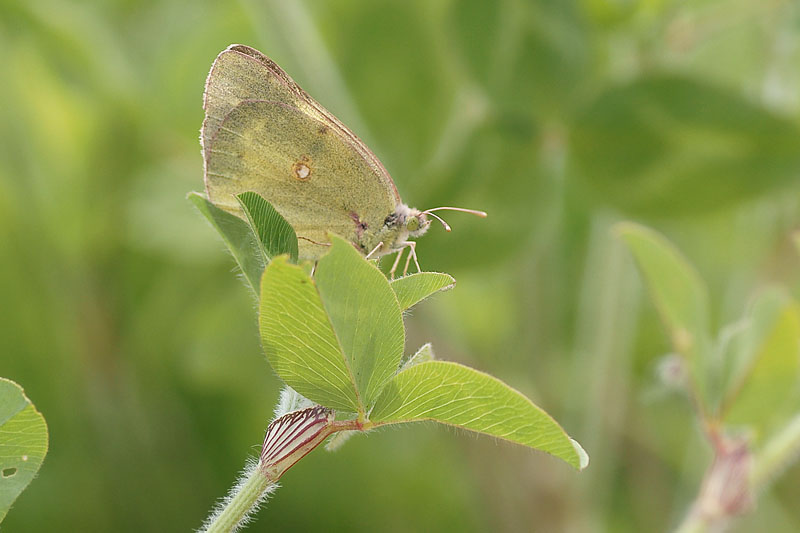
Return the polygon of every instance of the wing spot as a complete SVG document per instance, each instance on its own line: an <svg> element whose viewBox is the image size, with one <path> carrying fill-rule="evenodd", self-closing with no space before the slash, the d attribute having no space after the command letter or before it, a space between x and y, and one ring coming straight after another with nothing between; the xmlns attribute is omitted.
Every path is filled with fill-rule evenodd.
<svg viewBox="0 0 800 533"><path fill-rule="evenodd" d="M306 181L310 180L312 174L311 161L310 157L307 155L303 155L299 160L295 162L292 168L293 173L294 177L300 181Z"/></svg>

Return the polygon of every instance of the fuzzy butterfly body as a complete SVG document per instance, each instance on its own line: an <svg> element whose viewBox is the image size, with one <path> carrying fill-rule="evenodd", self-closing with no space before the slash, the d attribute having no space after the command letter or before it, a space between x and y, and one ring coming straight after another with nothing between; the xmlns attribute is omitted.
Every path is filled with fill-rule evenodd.
<svg viewBox="0 0 800 533"><path fill-rule="evenodd" d="M351 241L365 255L378 256L400 250L409 244L407 239L424 234L431 223L426 214L403 204L390 176L378 159L350 130L306 93L275 63L255 49L242 45L231 45L216 58L207 79L204 100L205 118L201 132L205 169L205 182L208 199L219 207L239 216L243 216L235 195L252 190L269 201L292 226L299 238L300 259L317 259L327 251L328 231L340 235Z"/></svg>

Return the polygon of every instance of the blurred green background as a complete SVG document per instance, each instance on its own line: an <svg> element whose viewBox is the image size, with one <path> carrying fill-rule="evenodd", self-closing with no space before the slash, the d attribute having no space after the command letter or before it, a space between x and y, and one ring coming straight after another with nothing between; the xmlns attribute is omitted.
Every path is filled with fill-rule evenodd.
<svg viewBox="0 0 800 533"><path fill-rule="evenodd" d="M198 141L204 80L215 55L231 43L246 43L266 53L365 140L390 170L405 201L419 208L452 205L486 209L487 220L451 213L451 235L435 226L417 248L424 269L450 272L459 286L416 308L408 319L408 352L431 340L439 357L488 371L530 396L586 447L593 463L581 474L545 454L433 425L407 426L355 438L335 454L318 450L291 470L251 531L665 531L677 525L694 496L711 453L698 434L685 400L659 383L656 364L671 348L627 251L609 231L613 223L627 218L652 226L678 244L710 285L716 327L739 318L759 288L777 282L798 293L800 264L790 236L800 225L800 5L790 0L444 1L104 1L2 0L0 9L0 375L18 381L47 419L52 443L39 476L9 512L4 531L185 531L200 525L214 501L228 490L248 456L255 456L281 386L260 352L253 301L219 238L184 198L188 191L202 189L202 160ZM760 500L756 512L737 524L736 531L800 531L800 467L794 465Z"/></svg>

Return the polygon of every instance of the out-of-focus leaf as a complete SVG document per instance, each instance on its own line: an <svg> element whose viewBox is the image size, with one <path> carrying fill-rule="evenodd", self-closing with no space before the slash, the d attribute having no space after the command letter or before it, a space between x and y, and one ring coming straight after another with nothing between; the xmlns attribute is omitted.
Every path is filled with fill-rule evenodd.
<svg viewBox="0 0 800 533"><path fill-rule="evenodd" d="M774 321L771 330L757 350L749 366L732 389L725 405L729 408L724 414L724 420L730 424L746 424L757 429L757 437L763 437L777 416L800 409L800 328L800 307L794 302L783 308Z"/></svg>
<svg viewBox="0 0 800 533"><path fill-rule="evenodd" d="M268 201L255 192L246 192L238 195L237 198L254 234L258 236L265 263L269 262L272 258L282 254L288 254L292 262L297 262L298 256L298 241L293 228L274 208Z"/></svg>
<svg viewBox="0 0 800 533"><path fill-rule="evenodd" d="M708 401L708 382L706 372L711 344L708 331L709 311L707 288L695 270L677 249L661 235L650 229L634 223L627 222L616 225L616 232L628 246L650 291L651 297L665 324L675 350L688 359L690 369L696 385L700 388L702 397Z"/></svg>
<svg viewBox="0 0 800 533"><path fill-rule="evenodd" d="M325 309L349 368L354 377L357 390L363 404L367 409L371 407L383 387L396 371L402 359L405 336L401 310L387 279L373 264L363 258L348 241L332 235L332 248L319 262L314 278Z"/></svg>
<svg viewBox="0 0 800 533"><path fill-rule="evenodd" d="M370 415L370 420L378 425L406 422L425 421L435 421L500 438L544 451L562 459L579 470L587 464L588 457L578 451L580 448L551 417L520 393L494 377L456 363L439 361L429 361L411 366L398 373L387 386Z"/></svg>
<svg viewBox="0 0 800 533"><path fill-rule="evenodd" d="M628 246L633 255L650 291L653 300L670 333L674 345L678 352L685 355L697 353L698 348L706 348L708 344L708 296L705 284L691 265L675 247L661 235L650 229L637 224L627 222L616 225L616 231Z"/></svg>
<svg viewBox="0 0 800 533"><path fill-rule="evenodd" d="M290 264L287 256L277 256L265 269L261 284L260 318L259 322L263 348L267 358L274 370L284 382L306 398L327 407L353 412L364 412L363 404L356 389L356 381L349 368L334 330L313 281L301 266Z"/></svg>
<svg viewBox="0 0 800 533"><path fill-rule="evenodd" d="M791 185L800 171L800 131L796 125L730 91L694 80L669 76L654 76L609 89L596 98L577 118L571 131L572 153L587 186L599 192L604 200L620 208L638 212L666 214L708 210L749 198L781 186Z"/></svg>
<svg viewBox="0 0 800 533"><path fill-rule="evenodd" d="M217 230L244 274L245 278L256 295L259 291L259 282L264 269L265 261L256 236L246 222L238 217L218 208L200 193L193 192L188 195L189 199L213 226Z"/></svg>
<svg viewBox="0 0 800 533"><path fill-rule="evenodd" d="M33 479L40 468L48 448L48 430L44 419L25 395L22 388L11 380L0 378L0 521L1 523L14 501Z"/></svg>
<svg viewBox="0 0 800 533"><path fill-rule="evenodd" d="M451 276L444 273L428 272L420 272L396 279L391 282L391 287L394 291L400 304L401 309L405 310L426 298L439 291L445 291L455 287L455 279Z"/></svg>
<svg viewBox="0 0 800 533"><path fill-rule="evenodd" d="M732 393L738 390L759 355L764 344L773 331L781 313L791 304L791 298L787 291L781 287L773 286L760 291L753 301L742 319L725 327L720 334L718 342L718 349L722 358L721 376L724 390L729 402Z"/></svg>

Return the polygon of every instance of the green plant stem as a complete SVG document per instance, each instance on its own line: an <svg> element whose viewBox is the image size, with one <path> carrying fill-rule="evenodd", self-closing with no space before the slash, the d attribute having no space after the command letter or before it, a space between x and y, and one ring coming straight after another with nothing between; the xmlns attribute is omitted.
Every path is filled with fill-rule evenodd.
<svg viewBox="0 0 800 533"><path fill-rule="evenodd" d="M259 461L248 466L223 503L215 509L202 528L202 533L231 533L247 522L249 516L257 510L259 505L269 493L277 487L276 483L283 473L322 442L333 433L341 431L366 431L371 424L365 424L358 420L332 421L333 413L328 411L329 420L309 439L296 442L290 452L278 457L272 456L265 458L263 450ZM298 412L288 414L274 423L280 424L280 420L295 417ZM267 431L269 433L273 426L272 423ZM290 419L289 424L294 423Z"/></svg>
<svg viewBox="0 0 800 533"><path fill-rule="evenodd" d="M275 481L269 478L259 466L256 465L250 468L244 479L232 492L222 511L213 518L203 530L204 533L228 533L236 530L246 519L251 512L255 510Z"/></svg>

